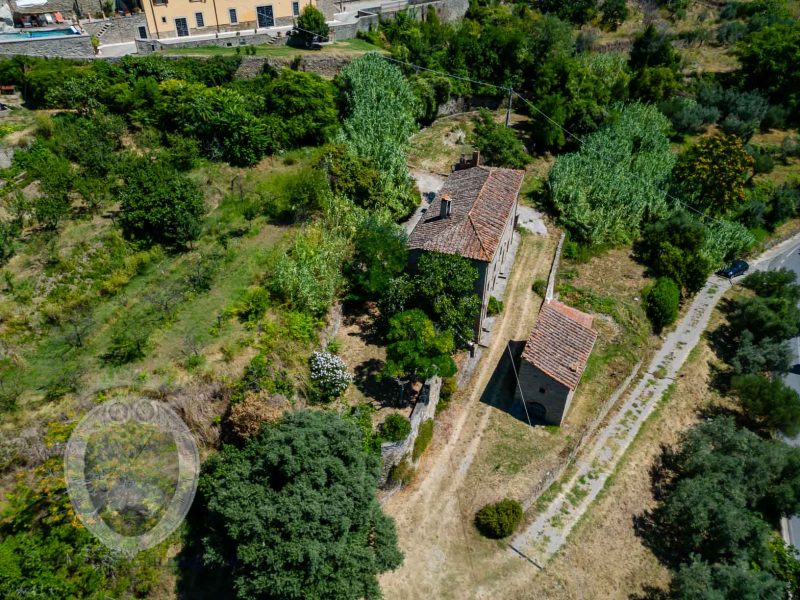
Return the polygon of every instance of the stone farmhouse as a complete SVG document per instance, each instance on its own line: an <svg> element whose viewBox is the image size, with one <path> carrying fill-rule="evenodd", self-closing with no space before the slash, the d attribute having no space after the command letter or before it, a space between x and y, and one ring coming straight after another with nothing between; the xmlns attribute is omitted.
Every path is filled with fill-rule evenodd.
<svg viewBox="0 0 800 600"><path fill-rule="evenodd" d="M476 322L475 339L479 342L482 324L486 316L488 303L498 278L508 276L502 269L511 244L517 216L518 196L525 172L511 169L480 166L477 152L470 164L461 163L455 172L448 177L438 195L431 203L427 213L416 225L409 237L410 263L415 264L422 252L436 252L459 255L469 259L479 272L474 291L481 299L481 311Z"/></svg>
<svg viewBox="0 0 800 600"><path fill-rule="evenodd" d="M589 315L551 299L543 307L523 351L518 372L519 382L516 392L517 399L524 401L530 417L549 424L560 425L570 405L573 396L583 373L597 337L597 333L591 328L593 317Z"/></svg>

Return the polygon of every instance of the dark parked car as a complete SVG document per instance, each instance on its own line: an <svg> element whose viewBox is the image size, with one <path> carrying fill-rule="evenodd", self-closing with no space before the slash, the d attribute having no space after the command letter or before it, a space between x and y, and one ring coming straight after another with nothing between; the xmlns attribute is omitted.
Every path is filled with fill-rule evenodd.
<svg viewBox="0 0 800 600"><path fill-rule="evenodd" d="M730 279L742 275L748 271L749 267L748 263L743 260L736 260L722 270L721 270L719 274Z"/></svg>

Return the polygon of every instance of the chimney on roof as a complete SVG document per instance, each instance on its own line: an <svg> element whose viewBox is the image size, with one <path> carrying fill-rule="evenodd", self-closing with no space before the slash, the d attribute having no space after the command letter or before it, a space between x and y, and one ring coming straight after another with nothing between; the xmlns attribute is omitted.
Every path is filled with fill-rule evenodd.
<svg viewBox="0 0 800 600"><path fill-rule="evenodd" d="M452 202L448 194L443 194L440 198L440 218L446 218L450 216L452 211Z"/></svg>
<svg viewBox="0 0 800 600"><path fill-rule="evenodd" d="M475 150L472 154L472 166L477 168L480 164L480 152L479 150Z"/></svg>

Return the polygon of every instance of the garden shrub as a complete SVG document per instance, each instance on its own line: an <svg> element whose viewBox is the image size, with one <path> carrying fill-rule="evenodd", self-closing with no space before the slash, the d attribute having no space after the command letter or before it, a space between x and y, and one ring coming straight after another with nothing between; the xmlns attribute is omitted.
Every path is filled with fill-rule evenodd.
<svg viewBox="0 0 800 600"><path fill-rule="evenodd" d="M434 425L434 421L430 419L422 423L419 428L417 437L415 440L412 455L412 459L414 462L418 461L432 440Z"/></svg>
<svg viewBox="0 0 800 600"><path fill-rule="evenodd" d="M673 323L677 318L680 300L680 289L674 281L667 277L661 277L651 286L645 289L643 296L643 302L647 315L651 322L656 333L660 333L663 328Z"/></svg>
<svg viewBox="0 0 800 600"><path fill-rule="evenodd" d="M411 425L408 419L397 413L392 413L384 420L380 427L380 434L383 439L390 442L396 442L405 439L409 434L411 430Z"/></svg>
<svg viewBox="0 0 800 600"><path fill-rule="evenodd" d="M346 389L352 381L352 376L348 371L342 359L336 355L325 352L316 351L312 353L309 362L311 380L321 401L326 402L338 398Z"/></svg>
<svg viewBox="0 0 800 600"><path fill-rule="evenodd" d="M475 516L475 524L480 533L486 537L493 539L502 539L507 537L514 533L521 521L523 516L523 512L522 507L518 501L506 498L498 502L489 504L480 509Z"/></svg>

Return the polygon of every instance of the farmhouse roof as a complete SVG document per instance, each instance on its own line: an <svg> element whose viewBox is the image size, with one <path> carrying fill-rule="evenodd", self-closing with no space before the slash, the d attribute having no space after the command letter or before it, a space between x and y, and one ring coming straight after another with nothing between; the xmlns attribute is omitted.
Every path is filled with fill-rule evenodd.
<svg viewBox="0 0 800 600"><path fill-rule="evenodd" d="M576 389L586 365L598 334L591 328L593 318L591 316L554 300L550 300L543 306L536 323L522 353L522 359L572 390Z"/></svg>
<svg viewBox="0 0 800 600"><path fill-rule="evenodd" d="M509 215L514 207L522 182L524 171L510 169L479 166L454 172L448 177L436 199L432 202L425 217L419 221L409 237L409 248L458 255L490 263L500 242ZM441 205L443 196L452 202L449 215L442 216Z"/></svg>

